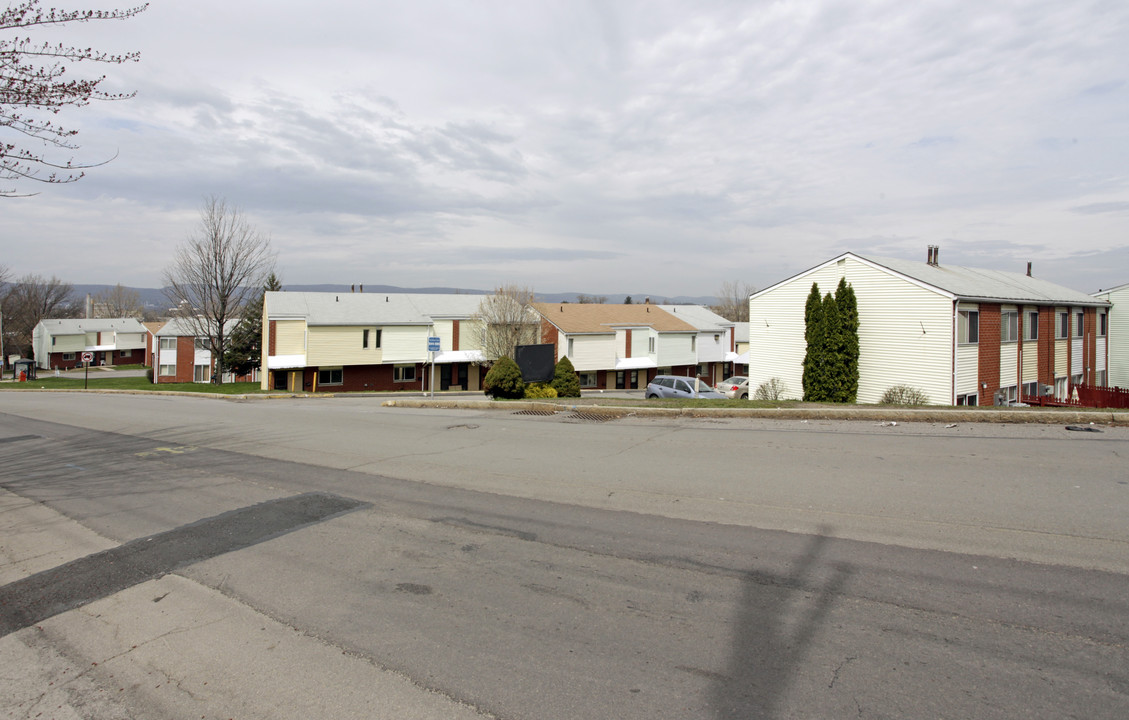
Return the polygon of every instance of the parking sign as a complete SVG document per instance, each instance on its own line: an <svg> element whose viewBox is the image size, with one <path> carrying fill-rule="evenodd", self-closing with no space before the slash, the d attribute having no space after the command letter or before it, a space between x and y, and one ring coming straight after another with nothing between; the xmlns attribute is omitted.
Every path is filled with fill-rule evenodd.
<svg viewBox="0 0 1129 720"><path fill-rule="evenodd" d="M84 363L89 363L93 362L94 357L92 352L83 352L81 355L81 361Z"/></svg>
<svg viewBox="0 0 1129 720"><path fill-rule="evenodd" d="M440 352L440 337L430 336L428 338L428 352Z"/></svg>

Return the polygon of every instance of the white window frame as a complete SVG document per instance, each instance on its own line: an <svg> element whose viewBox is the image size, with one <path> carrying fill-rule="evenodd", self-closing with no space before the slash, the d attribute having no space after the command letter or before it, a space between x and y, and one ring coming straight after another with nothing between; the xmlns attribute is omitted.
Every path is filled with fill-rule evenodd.
<svg viewBox="0 0 1129 720"><path fill-rule="evenodd" d="M1105 337L1108 333L1108 313L1104 310L1098 311L1097 334L1100 337Z"/></svg>
<svg viewBox="0 0 1129 720"><path fill-rule="evenodd" d="M978 405L978 393L971 393L969 394L957 395L957 406L974 406Z"/></svg>
<svg viewBox="0 0 1129 720"><path fill-rule="evenodd" d="M979 310L968 310L958 310L958 344L963 345L973 345L978 344L979 334ZM969 326L975 324L975 338L972 338L969 329ZM973 317L975 317L975 323L971 322Z"/></svg>
<svg viewBox="0 0 1129 720"><path fill-rule="evenodd" d="M1038 340L1038 325L1039 311L1027 311L1024 313L1026 320L1023 331L1023 339L1026 341L1034 341Z"/></svg>
<svg viewBox="0 0 1129 720"><path fill-rule="evenodd" d="M594 371L588 371L584 372L579 372L578 375L581 388L595 388L598 384L598 373Z"/></svg>
<svg viewBox="0 0 1129 720"><path fill-rule="evenodd" d="M1078 311L1074 313L1075 317L1075 323L1076 327L1073 328L1073 333L1074 337L1082 337L1084 328L1084 311Z"/></svg>
<svg viewBox="0 0 1129 720"><path fill-rule="evenodd" d="M74 361L76 358L76 352L70 352L68 353L66 352L61 354L62 361Z"/></svg>
<svg viewBox="0 0 1129 720"><path fill-rule="evenodd" d="M211 381L211 368L209 364L196 364L193 368L193 382L198 383L207 383Z"/></svg>
<svg viewBox="0 0 1129 720"><path fill-rule="evenodd" d="M159 350L175 350L177 337L159 337Z"/></svg>
<svg viewBox="0 0 1129 720"><path fill-rule="evenodd" d="M1001 343L1013 343L1019 340L1018 326L1019 315L1018 311L1010 310L1001 313L1000 331Z"/></svg>
<svg viewBox="0 0 1129 720"><path fill-rule="evenodd" d="M158 370L158 375L162 377L166 377L175 376L176 372L176 364L160 364Z"/></svg>
<svg viewBox="0 0 1129 720"><path fill-rule="evenodd" d="M393 368L393 381L399 383L415 382L417 380L416 373L416 366L412 364L410 365L395 365Z"/></svg>
<svg viewBox="0 0 1129 720"><path fill-rule="evenodd" d="M319 368L317 372L317 382L318 386L339 386L343 384L343 367L336 367L334 368ZM336 374L336 379L333 378Z"/></svg>
<svg viewBox="0 0 1129 720"><path fill-rule="evenodd" d="M1055 335L1055 339L1066 339L1070 334L1070 311L1056 313Z"/></svg>

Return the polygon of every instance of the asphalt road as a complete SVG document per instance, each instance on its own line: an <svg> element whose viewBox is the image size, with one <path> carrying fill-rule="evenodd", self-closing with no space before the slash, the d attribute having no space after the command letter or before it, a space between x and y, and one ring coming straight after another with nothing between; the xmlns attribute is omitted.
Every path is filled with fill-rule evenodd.
<svg viewBox="0 0 1129 720"><path fill-rule="evenodd" d="M1129 717L1129 625L1127 428L1075 434L1060 427L960 426L631 419L597 422L573 416L381 408L370 399L232 401L56 394L0 395L0 529L0 617L0 707L12 717L34 717L54 702L88 716L234 717L765 718L818 717ZM41 691L48 682L68 688L64 695Z"/></svg>

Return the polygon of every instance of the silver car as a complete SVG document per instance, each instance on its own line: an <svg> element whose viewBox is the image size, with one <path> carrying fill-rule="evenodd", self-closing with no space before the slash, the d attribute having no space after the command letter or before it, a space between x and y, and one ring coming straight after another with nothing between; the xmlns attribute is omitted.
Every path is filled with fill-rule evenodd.
<svg viewBox="0 0 1129 720"><path fill-rule="evenodd" d="M692 377L672 376L660 376L655 377L646 387L645 398L721 399L726 397L712 388L707 381L696 379Z"/></svg>
<svg viewBox="0 0 1129 720"><path fill-rule="evenodd" d="M724 380L716 386L716 390L730 399L748 399L749 393L748 378L743 376L734 376Z"/></svg>

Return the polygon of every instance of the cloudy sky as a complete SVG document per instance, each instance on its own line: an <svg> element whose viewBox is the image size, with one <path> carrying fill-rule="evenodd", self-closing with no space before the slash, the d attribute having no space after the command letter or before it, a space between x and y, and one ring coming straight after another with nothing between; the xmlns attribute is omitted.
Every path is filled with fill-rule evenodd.
<svg viewBox="0 0 1129 720"><path fill-rule="evenodd" d="M137 65L75 68L109 75L104 89L138 91L130 102L99 103L59 118L79 130L80 162L117 158L74 185L21 187L41 193L29 199L0 199L0 265L77 282L158 287L175 245L194 231L203 197L214 193L239 206L273 241L283 282L482 288L515 281L544 292L710 295L726 280L766 286L845 251L925 260L927 244L941 245L941 262L1021 271L1033 260L1036 275L1088 292L1129 282L1129 2L1020 2L711 2L546 1L400 2L159 0L129 21L85 24L35 37L143 55ZM67 7L115 7L96 1Z"/></svg>

